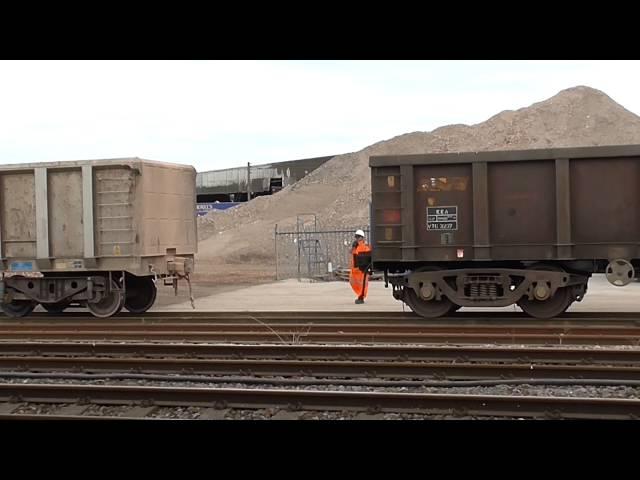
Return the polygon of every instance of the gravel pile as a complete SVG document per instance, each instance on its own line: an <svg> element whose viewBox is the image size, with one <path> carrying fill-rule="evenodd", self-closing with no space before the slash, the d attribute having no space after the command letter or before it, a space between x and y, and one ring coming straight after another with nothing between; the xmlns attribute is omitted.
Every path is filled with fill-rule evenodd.
<svg viewBox="0 0 640 480"><path fill-rule="evenodd" d="M411 132L369 146L358 152L337 156L295 184L272 196L259 197L249 203L227 211L215 211L199 219L199 232L200 238L198 260L201 267L252 263L272 271L274 263L273 238L274 223L282 227L294 227L297 213L317 213L321 228L352 228L356 225L368 224L368 204L370 197L370 178L368 159L370 155L454 152L624 144L640 143L640 118L624 108L602 92L588 87L579 86L565 90L546 100L515 111L504 111L477 125L449 125L427 132Z"/></svg>

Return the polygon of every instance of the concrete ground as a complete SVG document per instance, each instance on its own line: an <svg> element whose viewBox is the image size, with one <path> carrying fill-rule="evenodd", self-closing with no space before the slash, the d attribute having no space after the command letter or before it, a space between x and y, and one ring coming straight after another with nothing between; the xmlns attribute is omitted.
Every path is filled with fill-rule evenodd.
<svg viewBox="0 0 640 480"><path fill-rule="evenodd" d="M197 310L204 311L390 311L403 312L403 304L392 297L391 288L385 289L383 282L374 282L370 284L368 296L364 305L354 305L355 296L347 282L300 282L294 279L247 287L241 287L219 291L213 290L211 295L207 295L206 287L199 285L195 303ZM640 282L634 282L625 287L616 287L608 283L603 275L596 275L590 280L587 294L582 302L575 302L568 311L581 311L640 312ZM156 305L152 310L159 311L186 311L191 309L185 289L181 289L180 296L184 301L170 305L164 304ZM517 306L490 309L464 308L459 311L521 311ZM409 307L404 307L407 312Z"/></svg>

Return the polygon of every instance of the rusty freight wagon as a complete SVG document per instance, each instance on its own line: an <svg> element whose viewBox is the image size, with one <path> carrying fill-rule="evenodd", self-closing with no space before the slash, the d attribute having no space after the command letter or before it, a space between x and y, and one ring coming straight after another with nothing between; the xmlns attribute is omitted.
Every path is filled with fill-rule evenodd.
<svg viewBox="0 0 640 480"><path fill-rule="evenodd" d="M517 304L529 315L540 318L549 318L560 314L586 294L589 277L595 273L604 273L612 285L623 286L632 281L640 264L640 145L614 146L371 157L373 252L374 268L385 271L386 286L391 282L394 297L406 303L415 312L424 317L439 317L463 307L499 307Z"/></svg>
<svg viewBox="0 0 640 480"><path fill-rule="evenodd" d="M59 313L71 305L86 306L94 316L109 317L124 307L130 312L141 313L152 307L156 297L156 279L163 279L163 284L177 286L177 278L189 277L197 247L196 218L195 170L191 167L132 158L122 159L29 164L0 166L0 264L2 271L0 286L1 309L10 316L25 316L40 304L49 312Z"/></svg>

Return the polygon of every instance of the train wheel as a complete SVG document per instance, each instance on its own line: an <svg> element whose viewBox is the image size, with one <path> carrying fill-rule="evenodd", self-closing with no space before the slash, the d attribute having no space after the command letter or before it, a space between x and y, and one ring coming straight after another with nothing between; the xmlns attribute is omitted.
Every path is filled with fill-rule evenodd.
<svg viewBox="0 0 640 480"><path fill-rule="evenodd" d="M93 315L100 318L106 318L114 315L122 309L124 302L123 294L121 290L114 290L118 287L114 280L112 282L112 288L109 294L96 303L87 302L87 307L92 314Z"/></svg>
<svg viewBox="0 0 640 480"><path fill-rule="evenodd" d="M530 300L523 296L517 303L524 312L533 317L543 319L549 319L557 316L565 312L573 302L571 287L565 287L556 289L554 296L542 301L538 300ZM540 265L529 268L532 270L557 271L563 271L561 268L550 265Z"/></svg>
<svg viewBox="0 0 640 480"><path fill-rule="evenodd" d="M557 289L557 290L554 296L544 301L531 300L524 298L519 301L518 304L524 312L533 317L541 319L550 319L563 313L568 309L572 302L571 295L571 289L567 287Z"/></svg>
<svg viewBox="0 0 640 480"><path fill-rule="evenodd" d="M427 301L420 298L412 288L405 288L405 303L417 314L425 318L437 318L450 313L453 306L452 302L445 297L438 301L434 300Z"/></svg>
<svg viewBox="0 0 640 480"><path fill-rule="evenodd" d="M44 309L49 313L54 314L59 314L63 313L65 309L69 307L70 303L71 302L60 302L56 303L46 304L41 304Z"/></svg>
<svg viewBox="0 0 640 480"><path fill-rule="evenodd" d="M127 310L132 313L139 314L144 313L152 307L156 299L157 293L157 289L151 277L143 277L127 276L126 281L126 297L124 305Z"/></svg>
<svg viewBox="0 0 640 480"><path fill-rule="evenodd" d="M4 303L0 304L2 311L7 315L11 317L23 317L30 314L34 309L37 305L37 303L29 300L15 300L10 303Z"/></svg>

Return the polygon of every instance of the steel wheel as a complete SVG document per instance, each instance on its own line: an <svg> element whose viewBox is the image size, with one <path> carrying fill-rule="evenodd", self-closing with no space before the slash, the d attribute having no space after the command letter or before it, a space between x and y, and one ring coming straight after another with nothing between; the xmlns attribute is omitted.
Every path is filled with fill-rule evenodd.
<svg viewBox="0 0 640 480"><path fill-rule="evenodd" d="M126 276L126 297L124 305L127 310L132 313L139 314L144 313L152 307L156 299L157 293L157 289L151 277L144 277Z"/></svg>
<svg viewBox="0 0 640 480"><path fill-rule="evenodd" d="M550 319L563 313L568 309L572 302L570 294L570 288L564 287L557 290L554 296L544 301L521 299L518 304L524 312L533 317L543 319Z"/></svg>
<svg viewBox="0 0 640 480"><path fill-rule="evenodd" d="M30 314L34 309L36 307L37 303L30 300L15 300L10 303L4 303L0 304L2 311L7 315L11 317L23 317Z"/></svg>
<svg viewBox="0 0 640 480"><path fill-rule="evenodd" d="M573 302L571 287L563 287L556 290L554 296L543 301L535 300L530 300L524 296L516 303L524 312L533 317L543 319L549 319L557 316L565 312ZM540 265L530 267L531 270L558 271L565 271L558 267L550 265Z"/></svg>
<svg viewBox="0 0 640 480"><path fill-rule="evenodd" d="M444 296L441 301L431 300L429 301L421 299L412 288L405 288L404 292L405 296L404 295L405 302L415 313L425 318L435 318L440 317L449 313L454 304Z"/></svg>
<svg viewBox="0 0 640 480"><path fill-rule="evenodd" d="M106 318L114 315L122 309L124 303L123 295L121 290L115 290L118 286L115 281L112 281L112 288L109 294L96 303L87 302L87 307L94 316L101 318Z"/></svg>

